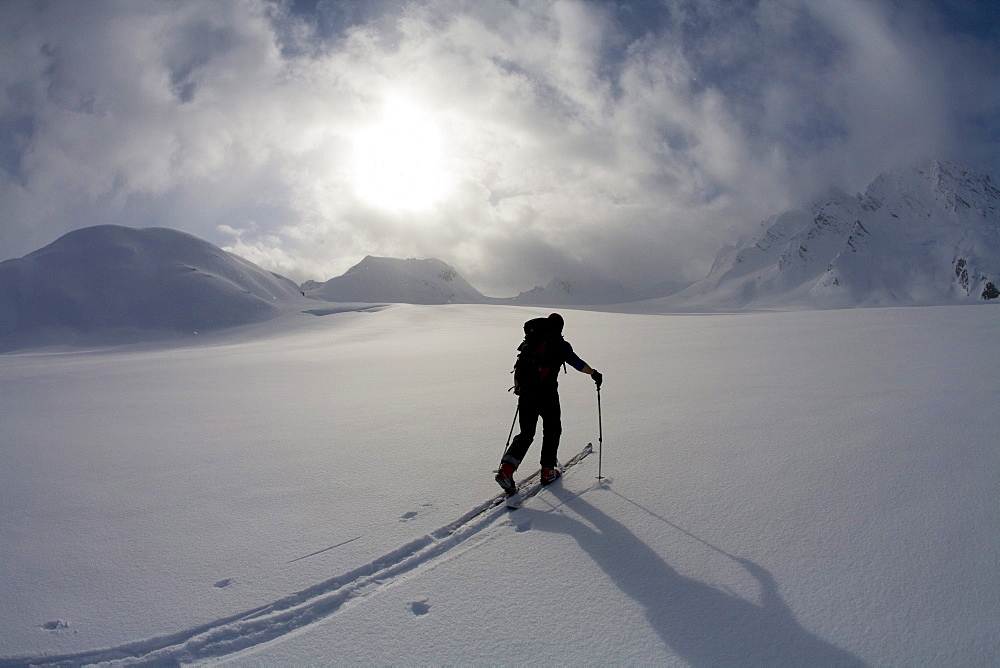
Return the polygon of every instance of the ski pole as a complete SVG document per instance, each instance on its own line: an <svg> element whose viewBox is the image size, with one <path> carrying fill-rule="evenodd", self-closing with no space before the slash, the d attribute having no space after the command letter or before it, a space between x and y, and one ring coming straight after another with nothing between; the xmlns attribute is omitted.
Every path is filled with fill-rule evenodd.
<svg viewBox="0 0 1000 668"><path fill-rule="evenodd" d="M514 426L516 423L519 410L519 404L516 408L514 416L508 437L507 442L502 453L502 458L506 453L509 447L511 439Z"/></svg>
<svg viewBox="0 0 1000 668"><path fill-rule="evenodd" d="M598 461L599 461L598 480L603 479L602 472L602 457L603 435L602 426L601 403L600 387L598 384L597 389L598 415L599 419L599 445L598 452L599 456Z"/></svg>

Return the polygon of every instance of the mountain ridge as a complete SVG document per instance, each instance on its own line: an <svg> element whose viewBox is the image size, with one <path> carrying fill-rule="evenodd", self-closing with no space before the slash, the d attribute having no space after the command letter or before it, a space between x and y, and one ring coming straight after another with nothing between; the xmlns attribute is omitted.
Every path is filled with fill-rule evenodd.
<svg viewBox="0 0 1000 668"><path fill-rule="evenodd" d="M332 302L395 302L425 304L471 303L487 303L491 301L465 280L453 267L438 259L400 259L368 255L342 275L320 283L313 280L301 286L306 296Z"/></svg>
<svg viewBox="0 0 1000 668"><path fill-rule="evenodd" d="M778 214L760 222L760 233L751 241L721 249L708 276L672 297L655 300L657 307L707 307L727 309L799 307L838 308L987 302L1000 296L1000 192L987 177L954 163L936 160L922 167L893 170L881 174L858 196L834 189L807 207Z"/></svg>
<svg viewBox="0 0 1000 668"><path fill-rule="evenodd" d="M322 282L295 283L195 236L167 228L136 228L108 225L78 229L23 257L0 262L0 351L57 343L115 343L185 335L266 320L315 302L583 306L618 304L623 310L656 311L795 309L987 303L1000 299L1000 190L985 176L952 162L934 161L922 167L887 171L873 180L864 193L853 195L831 188L809 206L780 213L761 221L758 234L751 240L721 248L707 277L688 286L662 284L658 289L671 295L640 301L627 288L578 267L575 280L557 279L511 298L485 297L453 267L438 259L396 259L369 255L341 276Z"/></svg>

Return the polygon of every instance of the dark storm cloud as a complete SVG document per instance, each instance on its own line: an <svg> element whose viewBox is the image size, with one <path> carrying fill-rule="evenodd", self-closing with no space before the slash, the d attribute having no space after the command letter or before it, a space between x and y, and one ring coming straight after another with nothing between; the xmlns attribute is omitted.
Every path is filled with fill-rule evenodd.
<svg viewBox="0 0 1000 668"><path fill-rule="evenodd" d="M955 158L996 176L1000 162L1000 93L996 11L991 3L820 1L477 2L453 0L346 2L339 0L176 2L141 0L134 2L25 2L0 4L0 256L23 255L70 229L91 224L168 225L193 232L299 280L339 274L366 254L443 258L488 294L510 294L558 276L587 274L636 286L700 275L720 245L771 213L793 206L831 185L858 190L881 170L933 156ZM422 209L380 206L359 196L357 141L389 109L402 107L429 121L442 140L439 163L443 195Z"/></svg>

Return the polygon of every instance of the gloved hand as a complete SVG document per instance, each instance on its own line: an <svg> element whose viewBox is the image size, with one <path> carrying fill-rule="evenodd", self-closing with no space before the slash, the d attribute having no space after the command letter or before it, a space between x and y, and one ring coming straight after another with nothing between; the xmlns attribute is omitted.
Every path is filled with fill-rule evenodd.
<svg viewBox="0 0 1000 668"><path fill-rule="evenodd" d="M597 387L600 388L603 381L603 377L601 373L596 370L595 369L591 375Z"/></svg>

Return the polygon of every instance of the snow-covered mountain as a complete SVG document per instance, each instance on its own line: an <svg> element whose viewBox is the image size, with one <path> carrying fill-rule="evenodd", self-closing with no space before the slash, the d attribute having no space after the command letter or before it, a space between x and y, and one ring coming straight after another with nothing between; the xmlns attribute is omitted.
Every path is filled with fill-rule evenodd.
<svg viewBox="0 0 1000 668"><path fill-rule="evenodd" d="M333 302L482 303L545 306L616 304L655 297L649 309L662 310L886 306L989 302L1000 297L1000 192L987 177L953 163L936 161L919 168L895 170L882 174L859 196L832 188L810 206L772 216L760 224L760 231L752 240L721 249L708 277L691 285L666 284L641 292L581 270L575 278L560 277L511 298L485 298L451 267L438 260L404 260L368 257L342 276L320 284L311 282L301 287L309 296Z"/></svg>
<svg viewBox="0 0 1000 668"><path fill-rule="evenodd" d="M620 303L629 300L623 285L607 282L584 282L555 278L545 286L537 286L530 290L522 292L510 300L513 304L526 305L583 305Z"/></svg>
<svg viewBox="0 0 1000 668"><path fill-rule="evenodd" d="M24 257L0 263L0 351L54 343L115 343L211 330L268 319L308 297L334 302L441 304L582 305L622 303L651 295L635 295L621 285L583 273L575 280L558 279L512 298L486 298L449 265L437 259L397 259L369 256L340 277L299 286L192 235L170 229L99 226L75 231ZM883 306L989 302L1000 298L1000 192L987 177L955 164L936 161L922 168L892 171L879 176L861 196L833 189L806 209L786 212L763 221L756 239L721 250L708 277L675 294L635 307L656 310ZM666 286L658 295L674 292Z"/></svg>
<svg viewBox="0 0 1000 668"><path fill-rule="evenodd" d="M874 180L863 195L854 196L833 189L809 208L783 213L762 222L760 234L753 241L721 250L708 277L669 299L670 304L724 308L758 308L799 306L832 307L981 303L1000 297L1000 191L985 176L955 164L936 161L926 167L886 172Z"/></svg>
<svg viewBox="0 0 1000 668"><path fill-rule="evenodd" d="M307 281L299 287L309 297L332 302L439 304L449 303L536 306L560 306L613 304L645 298L672 294L687 285L667 282L641 293L631 291L619 283L594 275L583 269L577 271L572 279L554 278L545 286L537 286L514 297L486 297L470 284L452 267L438 259L401 259L368 256L343 275L324 282Z"/></svg>
<svg viewBox="0 0 1000 668"><path fill-rule="evenodd" d="M333 302L382 302L419 304L476 303L506 304L539 306L608 304L628 301L628 294L621 285L603 280L584 277L575 280L553 279L545 287L539 286L511 298L498 298L486 297L470 284L451 266L438 259L402 259L368 256L343 275L324 282L309 281L302 284L301 289L307 296Z"/></svg>
<svg viewBox="0 0 1000 668"><path fill-rule="evenodd" d="M302 286L307 296L333 302L380 302L421 304L474 303L484 303L490 301L471 285L452 267L438 259L399 259L383 257L366 256L362 261L340 276L318 284L312 281Z"/></svg>
<svg viewBox="0 0 1000 668"><path fill-rule="evenodd" d="M619 283L606 279L583 276L574 280L559 278L552 279L545 287L537 286L531 290L525 291L506 301L512 304L538 306L579 306L619 304L631 301L671 295L687 287L688 283L665 281L657 285L641 290L630 289Z"/></svg>
<svg viewBox="0 0 1000 668"><path fill-rule="evenodd" d="M192 235L168 228L134 228L107 225L85 228L68 233L51 244L24 257L0 262L0 350L50 343L89 342L116 342L154 338L165 335L200 332L265 320L277 314L282 304L304 299L294 283Z"/></svg>

